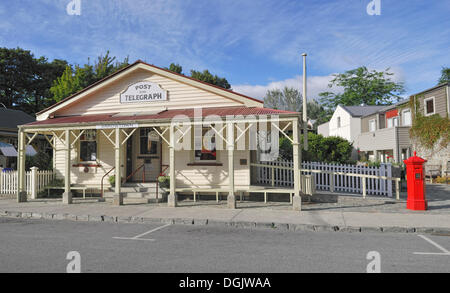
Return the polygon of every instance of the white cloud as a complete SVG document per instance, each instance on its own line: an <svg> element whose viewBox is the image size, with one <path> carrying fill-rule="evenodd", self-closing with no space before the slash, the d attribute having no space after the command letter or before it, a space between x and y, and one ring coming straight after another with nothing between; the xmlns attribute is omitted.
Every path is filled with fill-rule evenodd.
<svg viewBox="0 0 450 293"><path fill-rule="evenodd" d="M297 89L303 92L303 77L299 75L292 78L284 80L271 82L265 85L250 85L246 84L240 85L232 85L233 90L240 93L247 95L251 97L257 98L262 100L266 94L268 90L281 89L285 87L292 87ZM332 90L328 86L329 83L333 78L332 74L327 76L309 76L307 83L307 95L309 99L317 99L319 94L319 93ZM335 91L334 87L332 91Z"/></svg>

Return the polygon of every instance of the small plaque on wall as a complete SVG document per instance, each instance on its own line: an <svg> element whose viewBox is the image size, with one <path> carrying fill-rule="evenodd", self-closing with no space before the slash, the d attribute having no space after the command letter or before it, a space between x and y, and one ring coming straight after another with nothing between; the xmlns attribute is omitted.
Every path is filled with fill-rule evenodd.
<svg viewBox="0 0 450 293"><path fill-rule="evenodd" d="M243 165L247 165L247 159L240 159L240 165L245 166Z"/></svg>

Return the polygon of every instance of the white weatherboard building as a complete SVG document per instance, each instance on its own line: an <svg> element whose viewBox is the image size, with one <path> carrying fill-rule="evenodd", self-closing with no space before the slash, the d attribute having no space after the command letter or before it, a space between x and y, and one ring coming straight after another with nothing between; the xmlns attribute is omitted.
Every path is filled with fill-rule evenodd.
<svg viewBox="0 0 450 293"><path fill-rule="evenodd" d="M284 135L291 130L294 155L294 188L270 191L293 195L294 209L300 209L300 169L301 155L299 142L300 124L299 113L264 108L261 101L190 78L137 60L137 62L37 114L37 121L19 127L19 187L18 198L19 202L25 201L24 184L24 148L39 134L45 136L54 149L54 166L58 178L65 179L63 201L69 205L72 201L72 190L78 187L100 188L112 174L116 178L113 188L114 203L119 205L134 190L146 187L144 196L150 196L158 176L162 173L171 176L168 203L172 207L177 206L177 195L184 192L209 192L217 195L226 193L229 207L235 208L235 193L251 193L262 188L252 186L252 171L251 164L255 156L254 134L262 131Z"/></svg>
<svg viewBox="0 0 450 293"><path fill-rule="evenodd" d="M322 125L318 126L318 133L326 137L333 136L341 137L345 139L354 144L355 148L355 143L361 133L361 121L362 117L374 113L383 108L383 106L345 106L339 105L336 109L330 121ZM351 156L355 159L357 159L357 154L356 149Z"/></svg>
<svg viewBox="0 0 450 293"><path fill-rule="evenodd" d="M414 114L429 117L437 115L448 119L450 113L450 87L448 81L414 95L391 106L338 106L330 122L318 126L318 133L324 136L340 136L352 142L354 148L371 160L385 162L393 162L400 163L412 155L414 151L427 160L429 164L440 170L444 177L450 165L450 147L441 145L442 138L431 148L424 148L417 139L411 137L410 130L414 121Z"/></svg>
<svg viewBox="0 0 450 293"><path fill-rule="evenodd" d="M361 133L361 117L374 113L383 108L383 106L345 106L339 105L336 109L332 117L329 122L324 124L320 125L318 129L318 133L324 136L336 136L341 137L353 143Z"/></svg>

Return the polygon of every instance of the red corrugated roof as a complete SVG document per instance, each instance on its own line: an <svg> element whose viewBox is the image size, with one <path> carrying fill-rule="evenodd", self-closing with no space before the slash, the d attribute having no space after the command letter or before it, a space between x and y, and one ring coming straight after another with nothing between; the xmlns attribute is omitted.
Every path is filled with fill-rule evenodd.
<svg viewBox="0 0 450 293"><path fill-rule="evenodd" d="M125 116L122 113L119 117L117 113L103 114L76 116L57 117L50 119L33 122L25 125L28 126L51 125L58 125L82 123L116 122L127 122L151 120L169 120L180 115L184 115L190 118L194 118L194 109L181 109L177 110L172 110L164 111L158 114L144 115L139 114L135 115ZM224 107L222 108L202 108L202 117L205 117L215 115L222 117L233 115L241 115L245 116L252 115L300 115L296 112L279 110L267 108L249 107Z"/></svg>

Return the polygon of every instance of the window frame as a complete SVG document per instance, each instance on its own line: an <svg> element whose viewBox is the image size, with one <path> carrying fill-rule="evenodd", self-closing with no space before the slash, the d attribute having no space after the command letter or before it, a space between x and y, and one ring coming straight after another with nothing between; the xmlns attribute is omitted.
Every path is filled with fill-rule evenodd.
<svg viewBox="0 0 450 293"><path fill-rule="evenodd" d="M427 116L431 116L435 114L436 114L436 108L435 97L433 97L435 96L424 99L424 115ZM427 102L429 101L433 101L433 112L431 113L427 113Z"/></svg>
<svg viewBox="0 0 450 293"><path fill-rule="evenodd" d="M386 128L394 128L399 126L399 121L398 116L395 116L387 119L387 123ZM389 121L392 121L392 126L389 126ZM396 120L396 124L395 122Z"/></svg>
<svg viewBox="0 0 450 293"><path fill-rule="evenodd" d="M152 140L148 139L150 138L149 134L152 132L151 128L148 128L144 127L139 129L139 136L138 145L139 151L138 149L139 156L144 157L152 157L159 156L160 140ZM151 142L152 143L154 142L156 145L156 151L154 154L148 153L142 153L142 141L143 135L142 137L142 131L145 131L148 130L147 134L148 135L143 137L146 137L147 139L147 143Z"/></svg>
<svg viewBox="0 0 450 293"><path fill-rule="evenodd" d="M377 126L376 119L372 119L370 120L369 121L369 132L375 132L377 130ZM374 122L374 130L371 130L371 123Z"/></svg>
<svg viewBox="0 0 450 293"><path fill-rule="evenodd" d="M99 151L98 153L99 147L99 135L98 130L92 129L90 130L85 130L85 133L79 138L78 147L79 145L78 158L79 163L97 163L99 159L98 154L99 156ZM96 160L82 160L81 156L82 150L82 143L84 142L95 142L95 150ZM95 132L95 140L90 140L82 139L83 135L84 135L89 131Z"/></svg>
<svg viewBox="0 0 450 293"><path fill-rule="evenodd" d="M196 155L199 150L195 150L195 147L192 153L193 159L193 164L212 164L219 163L218 159L217 142L216 140L217 138L215 134L213 135L215 146L216 146L215 155L215 159L213 160L204 160L198 159L197 155ZM211 130L210 128L206 127L202 127L202 149L205 135L207 132Z"/></svg>
<svg viewBox="0 0 450 293"><path fill-rule="evenodd" d="M411 109L407 108L409 109L406 109L402 110L402 126L411 126L412 124L412 113ZM410 123L408 124L405 123L405 113L408 112L409 112L409 119Z"/></svg>

